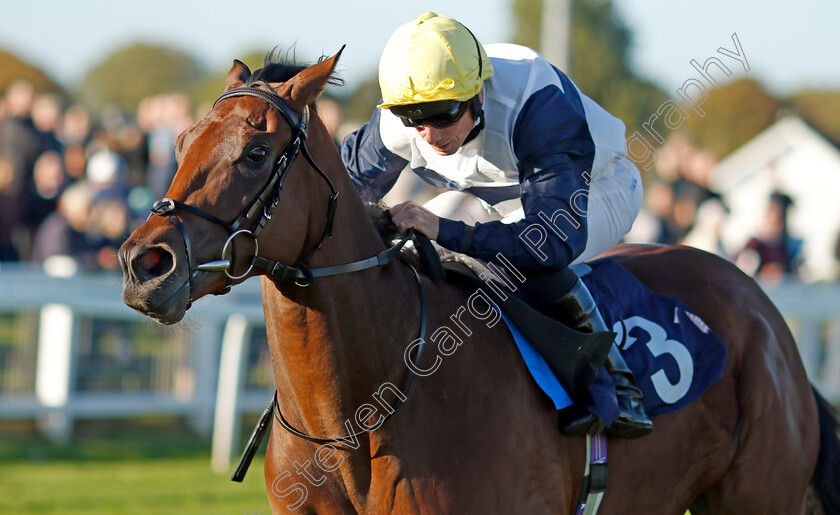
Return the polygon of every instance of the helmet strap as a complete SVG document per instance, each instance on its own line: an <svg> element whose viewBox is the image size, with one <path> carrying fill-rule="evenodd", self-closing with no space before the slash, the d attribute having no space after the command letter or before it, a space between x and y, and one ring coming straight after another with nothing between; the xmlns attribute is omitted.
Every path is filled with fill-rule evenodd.
<svg viewBox="0 0 840 515"><path fill-rule="evenodd" d="M484 127L485 123L484 113L481 100L480 99L480 91L470 101L474 117L478 122L473 128L464 141L464 145L475 139ZM481 51L481 47L477 39L471 31L465 26L462 23L461 25L472 37L476 45L476 49L478 60L478 79L480 83L483 70L483 63Z"/></svg>
<svg viewBox="0 0 840 515"><path fill-rule="evenodd" d="M481 100L480 99L480 94L477 94L469 100L472 111L475 118L478 122L473 128L466 138L463 144L466 144L475 139L484 127L485 125L485 118Z"/></svg>

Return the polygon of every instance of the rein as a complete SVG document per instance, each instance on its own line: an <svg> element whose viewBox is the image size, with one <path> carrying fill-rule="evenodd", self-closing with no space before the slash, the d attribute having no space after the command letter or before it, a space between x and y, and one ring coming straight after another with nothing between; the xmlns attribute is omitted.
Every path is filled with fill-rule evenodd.
<svg viewBox="0 0 840 515"><path fill-rule="evenodd" d="M329 438L322 438L309 435L297 429L286 420L281 411L277 396L277 389L268 408L273 408L275 418L283 428L294 435L312 442L321 444L328 443L352 443L360 435L377 429L389 419L403 403L403 398L406 398L416 374L410 369L401 391L402 397L398 396L396 402L392 405L385 416L379 420L375 427L358 431L346 436ZM425 342L427 319L427 311L424 293L418 272L412 267L418 289L421 313L421 320L419 334L420 343L417 347L417 351L413 361L416 369L419 362Z"/></svg>
<svg viewBox="0 0 840 515"><path fill-rule="evenodd" d="M340 437L324 438L312 436L299 430L290 424L283 415L279 403L276 389L270 402L259 419L244 449L236 468L230 478L234 482L242 482L268 428L272 414L281 426L292 435L318 444L345 443L352 444L357 438L365 433L378 429L390 418L403 403L408 394L416 374L409 368L407 379L401 389L401 394L390 408L387 414L374 427ZM419 274L415 268L411 266L416 281L420 303L421 319L419 334L420 343L413 360L416 369L425 344L427 321L427 310L425 298Z"/></svg>
<svg viewBox="0 0 840 515"><path fill-rule="evenodd" d="M223 93L214 103L214 107L223 100L231 97L248 96L262 99L281 113L293 130L292 139L283 151L261 191L248 207L232 222L228 223L205 211L172 198L159 199L151 208L152 215L167 217L183 236L190 270L188 281L199 272L223 272L227 277L227 284L218 294L225 294L231 290L231 281L245 278L254 268L261 269L275 281L291 281L304 288L315 283L316 278L349 273L386 265L395 259L409 239L414 238L420 249L428 245L428 239L412 230L396 244L372 257L344 264L313 268L308 267L305 263L321 247L326 238L331 237L338 195L334 184L313 159L305 143L309 118L308 106L304 107L303 115L299 118L277 94L257 88L261 85L268 87L263 81L251 87L234 88ZM258 256L258 236L269 220L281 197L283 180L298 154L302 153L308 162L327 183L331 191L328 203L326 224L319 240L311 252L292 266ZM388 412L373 428L334 438L322 438L309 435L293 427L282 414L277 397L277 390L254 430L231 480L241 482L268 426L269 418L272 412L282 427L295 436L317 443L352 443L358 436L378 428L391 417L402 403L413 383L415 373L410 369L399 396ZM189 236L182 222L176 214L177 210L185 211L224 228L229 235L222 248L221 259L195 265L192 253ZM233 254L232 242L239 235L250 237L255 244L254 255L248 268L243 274L236 276L231 274ZM426 302L419 274L412 266L417 286L421 308L420 341L414 359L415 364L419 362L425 341L427 318ZM245 224L261 212L261 216L247 229ZM226 258L230 250L231 259Z"/></svg>
<svg viewBox="0 0 840 515"><path fill-rule="evenodd" d="M180 201L169 198L159 199L151 208L152 215L166 216L180 232L184 241L190 272L188 278L189 282L199 272L223 272L227 277L227 285L215 295L227 294L231 288L231 281L245 278L255 268L261 269L275 281L291 281L302 287L313 285L316 278L352 272L385 265L395 258L412 234L411 232L398 243L374 257L345 264L313 269L305 264L329 236L331 238L338 197L338 192L331 180L313 159L305 143L309 119L308 105L304 107L303 115L299 118L277 94L257 88L261 85L269 88L264 82L257 82L254 86L235 88L225 92L214 102L214 107L227 98L245 96L255 97L263 100L282 114L293 130L293 136L276 163L269 178L255 199L233 222L228 223L205 211ZM311 166L327 183L331 191L328 201L326 223L319 240L307 255L291 266L258 256L258 236L269 220L281 197L283 181L298 153L302 153ZM189 237L179 217L174 213L178 210L185 211L224 228L229 235L222 248L221 259L195 265ZM253 258L247 270L239 275L232 275L232 242L239 235L251 238L255 246ZM246 229L247 221L258 215L262 216ZM230 250L231 259L227 258Z"/></svg>

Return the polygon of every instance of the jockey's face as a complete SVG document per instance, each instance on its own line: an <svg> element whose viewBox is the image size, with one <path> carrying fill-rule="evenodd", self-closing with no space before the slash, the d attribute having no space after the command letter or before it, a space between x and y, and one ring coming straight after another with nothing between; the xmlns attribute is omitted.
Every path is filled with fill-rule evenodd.
<svg viewBox="0 0 840 515"><path fill-rule="evenodd" d="M440 128L427 124L415 128L420 136L431 146L434 151L440 155L452 155L459 149L473 128L475 120L471 105L466 112L453 124L447 127Z"/></svg>

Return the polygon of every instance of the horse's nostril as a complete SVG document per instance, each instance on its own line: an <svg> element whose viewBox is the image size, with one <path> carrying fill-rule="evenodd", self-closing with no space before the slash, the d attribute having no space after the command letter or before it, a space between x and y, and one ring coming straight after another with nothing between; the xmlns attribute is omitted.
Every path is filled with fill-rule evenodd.
<svg viewBox="0 0 840 515"><path fill-rule="evenodd" d="M153 247L144 253L140 258L140 271L139 278L143 281L165 275L173 269L174 260L171 253L159 247Z"/></svg>

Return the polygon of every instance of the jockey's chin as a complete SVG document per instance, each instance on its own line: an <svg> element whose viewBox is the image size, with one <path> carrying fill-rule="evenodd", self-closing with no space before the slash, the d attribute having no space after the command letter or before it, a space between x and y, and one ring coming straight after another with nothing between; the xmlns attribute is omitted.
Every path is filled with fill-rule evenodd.
<svg viewBox="0 0 840 515"><path fill-rule="evenodd" d="M451 155L455 153L461 147L460 142L451 142L442 146L434 145L430 145L435 152L440 155L445 156Z"/></svg>

